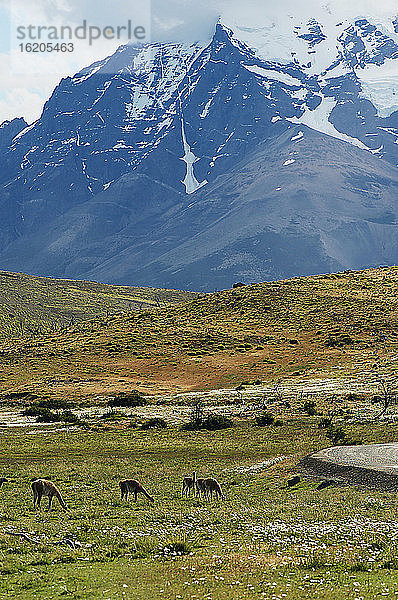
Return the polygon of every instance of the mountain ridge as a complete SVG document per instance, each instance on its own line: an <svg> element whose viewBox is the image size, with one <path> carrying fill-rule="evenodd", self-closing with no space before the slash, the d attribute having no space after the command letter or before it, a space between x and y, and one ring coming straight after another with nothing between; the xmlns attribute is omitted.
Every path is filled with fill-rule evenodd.
<svg viewBox="0 0 398 600"><path fill-rule="evenodd" d="M338 26L312 21L304 27L297 22L293 31L297 43L287 63L270 60L244 42L227 26L219 22L209 46L155 43L141 48L121 46L115 54L63 80L45 106L40 120L20 131L4 154L0 177L0 216L5 216L0 227L0 263L4 268L48 275L97 278L122 283L165 284L171 273L174 286L203 290L225 287L251 271L259 280L293 274L288 263L302 252L307 256L295 274L308 274L314 269L359 268L396 260L395 235L396 204L390 200L396 175L387 175L398 163L398 110L383 117L369 98L358 74L368 68L382 68L398 57L398 43L365 18ZM314 130L318 152L323 143L331 149L333 137L358 148L353 159L361 174L348 180L335 171L336 181L344 181L359 222L364 193L368 193L371 204L377 196L383 209L370 217L383 222L365 227L361 237L375 238L353 262L352 249L333 251L337 241L325 239L322 228L312 228L314 260L310 260L302 230L291 221L296 241L285 252L286 272L273 256L258 256L249 229L258 225L254 214L246 224L247 269L230 269L225 277L217 278L217 270L229 257L206 255L212 266L190 264L194 277L177 276L178 264L163 265L161 256L178 256L191 225L184 221L187 206L202 201L204 223L209 205L221 223L229 202L218 195L210 205L205 198L226 177L233 175L236 189L247 184L247 177L239 171L248 156L282 136L291 137L285 163L275 164L275 178L282 179L289 166L296 171L294 149ZM309 202L314 185L320 185L319 192L331 213L329 190L323 190L318 174L324 167L319 163L312 184L305 172L295 171L302 197L297 206L299 221L305 219L305 196ZM254 180L263 181L269 176L269 157L250 173ZM383 165L370 182L362 162L374 165L373 154ZM287 187L280 195L284 205L294 204L297 189ZM263 227L278 232L271 244L282 244L277 226L262 216ZM339 43L337 58L329 51L331 31ZM245 222L245 203L241 197L239 220ZM220 230L210 246L216 245L227 233ZM252 256L257 256L256 270L248 268ZM336 222L345 223L344 213L336 215ZM330 55L331 64L325 67L321 60ZM153 272L144 265L157 264L158 271ZM386 252L382 251L382 235L386 236ZM156 239L156 231L164 232L164 239ZM173 226L173 220L181 219L180 228ZM199 231L192 231L192 246ZM235 242L239 246L241 237L238 232ZM312 164L316 156L305 158Z"/></svg>

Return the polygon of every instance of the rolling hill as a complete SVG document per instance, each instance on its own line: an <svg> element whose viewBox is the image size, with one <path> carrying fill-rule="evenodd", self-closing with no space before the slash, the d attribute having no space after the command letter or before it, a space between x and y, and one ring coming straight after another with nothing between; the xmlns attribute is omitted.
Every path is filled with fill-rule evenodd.
<svg viewBox="0 0 398 600"><path fill-rule="evenodd" d="M60 280L31 276L20 273L0 271L0 341L12 338L33 338L46 333L65 330L77 323L109 316L118 313L126 313L143 310L151 310L159 306L164 306L192 298L198 295L179 291L162 289L114 286L86 281Z"/></svg>
<svg viewBox="0 0 398 600"><path fill-rule="evenodd" d="M68 397L93 402L118 392L136 388L153 395L227 387L232 388L243 382L320 379L324 378L363 377L378 356L393 369L398 337L398 267L323 275L258 284L197 297L190 301L163 308L99 318L76 325L67 330L27 341L4 342L1 346L2 371L0 385L3 400L12 392L32 392L40 396Z"/></svg>

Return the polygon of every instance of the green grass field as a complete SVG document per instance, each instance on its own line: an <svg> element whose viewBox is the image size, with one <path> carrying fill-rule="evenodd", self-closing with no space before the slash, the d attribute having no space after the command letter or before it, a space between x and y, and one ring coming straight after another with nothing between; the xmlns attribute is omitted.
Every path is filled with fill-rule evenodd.
<svg viewBox="0 0 398 600"><path fill-rule="evenodd" d="M284 426L257 428L250 422L238 421L234 428L215 432L183 432L173 427L155 432L130 429L95 431L49 431L45 434L32 429L0 431L0 475L11 479L0 489L0 597L26 600L35 598L112 599L261 599L265 600L315 598L330 600L393 598L398 594L398 502L395 494L341 486L316 492L317 482L308 478L292 489L286 489L286 479L296 472L297 459L330 444L317 425L319 417L304 417L286 419ZM182 477L195 469L202 475L213 475L219 480L226 495L225 502L180 498ZM58 485L71 510L65 514L55 500L52 513L33 511L30 480L36 477L49 477ZM119 501L118 479L138 478L155 498L153 507L144 497L137 504ZM349 433L365 441L391 441L397 438L398 426L351 425ZM36 540L37 544L9 535L5 531L24 532ZM76 549L56 544L65 537L81 543Z"/></svg>

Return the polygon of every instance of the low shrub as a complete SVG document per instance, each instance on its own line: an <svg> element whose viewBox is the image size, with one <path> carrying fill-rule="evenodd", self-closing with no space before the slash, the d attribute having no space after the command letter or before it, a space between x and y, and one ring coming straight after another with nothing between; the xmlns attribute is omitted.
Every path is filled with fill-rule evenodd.
<svg viewBox="0 0 398 600"><path fill-rule="evenodd" d="M106 421L115 421L127 417L127 415L121 411L115 410L113 409L105 413L100 416L100 419Z"/></svg>
<svg viewBox="0 0 398 600"><path fill-rule="evenodd" d="M316 405L314 401L306 401L303 406L302 408L303 412L304 412L310 416L314 416L317 414Z"/></svg>
<svg viewBox="0 0 398 600"><path fill-rule="evenodd" d="M255 418L255 422L257 426L262 427L267 426L271 426L278 427L284 425L283 421L279 419L275 419L275 418L271 413L265 412Z"/></svg>
<svg viewBox="0 0 398 600"><path fill-rule="evenodd" d="M386 560L380 564L380 568L383 569L394 570L398 570L398 558L393 557L392 559Z"/></svg>
<svg viewBox="0 0 398 600"><path fill-rule="evenodd" d="M332 426L328 427L325 434L327 438L331 440L333 444L337 445L342 443L347 440L346 439L346 432L340 427L339 427Z"/></svg>
<svg viewBox="0 0 398 600"><path fill-rule="evenodd" d="M148 403L146 399L138 390L133 390L127 393L122 392L118 394L108 402L108 406L113 407L133 407L142 406Z"/></svg>
<svg viewBox="0 0 398 600"><path fill-rule="evenodd" d="M28 408L23 410L22 413L23 416L32 417L36 417L37 422L55 422L59 420L58 414L50 410L50 409L34 405Z"/></svg>
<svg viewBox="0 0 398 600"><path fill-rule="evenodd" d="M349 566L349 571L354 573L367 572L370 570L369 567L369 563L368 563L364 561L358 561Z"/></svg>
<svg viewBox="0 0 398 600"><path fill-rule="evenodd" d="M36 415L29 415L32 416L36 416L36 422L41 423L45 423L60 422L61 420L60 416L57 413L45 408L39 409L41 408L36 408L37 412Z"/></svg>
<svg viewBox="0 0 398 600"><path fill-rule="evenodd" d="M317 555L311 554L310 556L301 559L299 563L299 568L306 570L320 570L324 569L328 566L329 560L327 556L321 555Z"/></svg>
<svg viewBox="0 0 398 600"><path fill-rule="evenodd" d="M364 400L364 396L354 393L349 393L345 395L345 400L348 402L359 401Z"/></svg>
<svg viewBox="0 0 398 600"><path fill-rule="evenodd" d="M332 427L332 418L328 417L323 417L320 421L318 425L319 428L322 429L327 429L331 427Z"/></svg>
<svg viewBox="0 0 398 600"><path fill-rule="evenodd" d="M188 431L203 430L219 430L233 427L234 425L233 421L229 418L222 415L209 415L202 419L194 419L182 425L181 429Z"/></svg>
<svg viewBox="0 0 398 600"><path fill-rule="evenodd" d="M160 418L152 418L142 423L140 428L143 430L156 429L162 429L167 428L167 425L166 421Z"/></svg>
<svg viewBox="0 0 398 600"><path fill-rule="evenodd" d="M42 407L38 406L31 406L23 411L22 414L29 417L35 417L37 423L43 423L62 422L76 424L80 423L79 417L69 410L64 410L60 412L53 411L47 408Z"/></svg>
<svg viewBox="0 0 398 600"><path fill-rule="evenodd" d="M273 425L275 422L275 417L270 413L266 412L256 417L255 420L256 424L261 427Z"/></svg>
<svg viewBox="0 0 398 600"><path fill-rule="evenodd" d="M202 424L202 428L208 430L217 430L229 428L233 427L234 425L233 421L229 418L225 416L221 415L209 415L203 420Z"/></svg>
<svg viewBox="0 0 398 600"><path fill-rule="evenodd" d="M38 397L38 396L29 392L6 392L1 398L2 401L15 400L22 400L26 402L31 402L35 401Z"/></svg>
<svg viewBox="0 0 398 600"><path fill-rule="evenodd" d="M378 404L382 402L383 402L383 398L381 396L375 395L371 397L371 404L373 405Z"/></svg>
<svg viewBox="0 0 398 600"><path fill-rule="evenodd" d="M59 414L60 420L66 423L76 424L80 423L80 418L70 410L64 410Z"/></svg>
<svg viewBox="0 0 398 600"><path fill-rule="evenodd" d="M335 445L358 445L362 441L349 438L343 428L330 425L326 430L325 434L328 439Z"/></svg>
<svg viewBox="0 0 398 600"><path fill-rule="evenodd" d="M327 347L334 348L344 347L346 345L352 345L354 342L353 338L350 335L346 334L340 334L338 335L329 335L325 342L325 346Z"/></svg>
<svg viewBox="0 0 398 600"><path fill-rule="evenodd" d="M158 550L157 556L165 559L169 558L172 559L179 556L189 555L192 554L192 549L191 545L187 542L183 540L179 541L173 542L160 547Z"/></svg>

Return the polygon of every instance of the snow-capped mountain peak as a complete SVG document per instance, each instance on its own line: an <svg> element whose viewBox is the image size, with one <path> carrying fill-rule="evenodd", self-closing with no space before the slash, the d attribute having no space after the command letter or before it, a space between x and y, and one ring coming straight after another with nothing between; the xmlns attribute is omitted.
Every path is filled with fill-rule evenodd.
<svg viewBox="0 0 398 600"><path fill-rule="evenodd" d="M90 249L72 273L64 273L54 267L54 274L86 275L100 260L90 241L100 249L109 230L123 231L127 227L135 240L139 230L130 231L133 222L141 227L153 219L168 219L178 213L183 223L190 214L190 231L200 224L203 216L196 206L206 198L206 214L222 220L218 203L211 200L213 192L219 198L224 181L233 173L233 185L221 204L224 211L233 210L235 196L248 186L248 196L265 194L264 188L256 188L258 180L269 182L266 175L268 167L280 172L272 188L283 201L291 202L282 184L289 173L300 174L300 165L311 165L311 147L330 146L334 162L337 152L335 144L345 142L347 157L352 152L357 165L380 159L380 173L398 165L398 113L397 109L398 21L393 12L350 14L348 8L338 12L339 0L334 0L311 12L308 2L288 10L275 6L261 22L248 16L235 23L224 15L208 44L154 43L139 47L121 46L116 53L61 81L44 108L41 118L28 127L24 121L0 127L0 240L2 247L21 255L15 244L36 234L39 225L43 233L37 244L43 244L52 222L79 214L75 229L50 244L58 261L61 249L69 248L83 227ZM376 166L373 183L369 183L375 204L385 184ZM253 153L268 157L265 163L255 160L249 177L244 163ZM389 202L387 208L375 219L386 224L395 218ZM283 160L273 161L263 148L283 148ZM167 245L178 238L179 232L167 230ZM162 251L155 241L150 254ZM365 185L359 181L356 193L362 193ZM15 268L8 253L8 268ZM118 244L110 250L118 257ZM300 148L306 149L300 159Z"/></svg>
<svg viewBox="0 0 398 600"><path fill-rule="evenodd" d="M281 0L273 6L268 6L260 20L257 14L252 15L248 9L237 19L227 13L223 21L235 32L236 37L247 44L260 59L282 65L295 64L309 76L335 76L347 74L354 71L372 97L376 99L377 93L372 94L371 87L380 85L385 92L388 84L392 83L396 87L398 70L395 64L388 64L389 59L397 58L398 42L398 8L395 2L383 1L376 3L372 2L350 3L334 0L321 4L314 0L295 4ZM385 68L376 71L369 69L368 65L376 64L380 66L386 64ZM390 100L386 102L394 108ZM384 113L388 106L383 106Z"/></svg>

